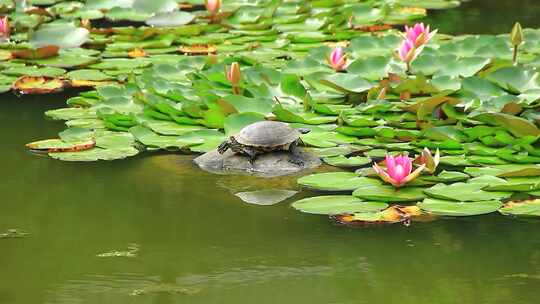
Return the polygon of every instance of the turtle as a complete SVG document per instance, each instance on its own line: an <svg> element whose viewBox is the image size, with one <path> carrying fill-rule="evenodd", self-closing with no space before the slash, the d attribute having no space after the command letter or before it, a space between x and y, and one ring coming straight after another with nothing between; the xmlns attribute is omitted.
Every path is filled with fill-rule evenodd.
<svg viewBox="0 0 540 304"><path fill-rule="evenodd" d="M218 147L218 153L223 154L230 148L234 153L244 155L248 157L252 166L257 156L266 153L277 151L288 151L292 154L290 160L294 164L303 165L299 152L298 146L300 142L300 135L309 133L310 129L305 128L295 129L286 123L275 121L259 121L246 126L238 134L231 136Z"/></svg>

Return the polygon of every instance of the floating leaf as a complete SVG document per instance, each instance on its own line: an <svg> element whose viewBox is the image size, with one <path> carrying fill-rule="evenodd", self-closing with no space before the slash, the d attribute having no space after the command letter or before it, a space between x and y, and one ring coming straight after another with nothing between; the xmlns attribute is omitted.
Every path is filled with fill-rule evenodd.
<svg viewBox="0 0 540 304"><path fill-rule="evenodd" d="M372 163L371 159L367 157L362 157L358 156L354 157L346 157L342 155L338 155L340 156L336 156L323 158L323 161L328 164L333 166L340 167L360 167L368 165Z"/></svg>
<svg viewBox="0 0 540 304"><path fill-rule="evenodd" d="M413 202L422 200L425 196L422 188L416 187L405 187L397 189L392 186L387 185L383 185L380 181L374 179L377 183L368 184L370 183L365 183L356 189L353 193L354 196L367 200L373 201L392 202ZM367 180L374 180L372 179L363 177Z"/></svg>
<svg viewBox="0 0 540 304"><path fill-rule="evenodd" d="M69 143L64 141L60 139L51 139L47 140L42 140L30 143L25 146L30 149L35 151L56 152L74 152L88 150L94 148L97 143L93 140L89 140L85 142L75 143Z"/></svg>
<svg viewBox="0 0 540 304"><path fill-rule="evenodd" d="M509 192L494 192L481 190L490 184L486 183L478 182L469 182L467 183L455 183L450 185L438 184L424 191L428 195L432 197L445 200L464 201L485 201L498 200L510 197L513 193Z"/></svg>
<svg viewBox="0 0 540 304"><path fill-rule="evenodd" d="M69 86L69 82L63 79L43 76L39 77L31 76L23 76L13 83L13 90L17 91L20 94L45 94L57 92L61 91Z"/></svg>
<svg viewBox="0 0 540 304"><path fill-rule="evenodd" d="M525 216L540 216L540 199L533 199L535 200L517 201L510 201L504 204L504 205L499 211L502 215Z"/></svg>
<svg viewBox="0 0 540 304"><path fill-rule="evenodd" d="M59 47L54 45L48 45L46 46L40 47L36 49L32 49L13 51L11 53L14 58L29 59L39 59L51 57L58 55Z"/></svg>
<svg viewBox="0 0 540 304"><path fill-rule="evenodd" d="M299 184L309 188L325 191L352 191L363 185L380 185L380 181L360 177L356 174L351 172L332 172L330 173L322 173L309 175L302 177L297 181Z"/></svg>
<svg viewBox="0 0 540 304"><path fill-rule="evenodd" d="M293 203L292 207L300 211L313 214L325 214L329 215L342 214L349 214L359 212L374 212L382 210L388 207L387 203L375 202L369 202L363 201L353 196L341 195L331 195L329 196L320 196L302 199Z"/></svg>
<svg viewBox="0 0 540 304"><path fill-rule="evenodd" d="M78 152L72 152L50 153L48 154L53 158L58 159L64 161L86 161L109 160L115 160L122 159L133 156L138 154L140 152L138 150L132 147L125 147L127 148L112 149L108 149L96 148L89 150Z"/></svg>
<svg viewBox="0 0 540 304"><path fill-rule="evenodd" d="M428 198L422 202L417 204L421 209L437 215L450 216L469 216L487 214L497 211L503 204L499 201L493 200L469 202L444 200Z"/></svg>
<svg viewBox="0 0 540 304"><path fill-rule="evenodd" d="M205 141L203 139L187 138L183 138L180 136L167 136L159 135L155 133L149 129L141 126L136 126L129 129L129 130L137 140L146 146L154 148L167 149L181 149L201 144Z"/></svg>

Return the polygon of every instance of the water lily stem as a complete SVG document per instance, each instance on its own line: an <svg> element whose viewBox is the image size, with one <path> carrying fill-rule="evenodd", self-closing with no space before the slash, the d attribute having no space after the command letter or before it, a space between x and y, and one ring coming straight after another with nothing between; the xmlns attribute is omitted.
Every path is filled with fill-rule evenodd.
<svg viewBox="0 0 540 304"><path fill-rule="evenodd" d="M518 50L518 45L515 45L513 51L513 61L514 65L517 64Z"/></svg>

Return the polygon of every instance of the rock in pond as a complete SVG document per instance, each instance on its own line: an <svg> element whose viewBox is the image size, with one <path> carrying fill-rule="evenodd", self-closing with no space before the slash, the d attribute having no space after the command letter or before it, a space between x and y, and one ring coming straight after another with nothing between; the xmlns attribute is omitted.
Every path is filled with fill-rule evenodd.
<svg viewBox="0 0 540 304"><path fill-rule="evenodd" d="M303 162L302 166L291 162L292 153L285 151L278 151L259 155L256 159L253 166L250 163L248 158L242 155L236 154L229 150L222 155L217 152L217 150L213 150L196 158L194 161L200 168L206 171L219 174L236 174L240 173L249 174L266 177L273 177L294 174L306 170L316 168L322 163L318 157L303 151L300 152L300 157Z"/></svg>

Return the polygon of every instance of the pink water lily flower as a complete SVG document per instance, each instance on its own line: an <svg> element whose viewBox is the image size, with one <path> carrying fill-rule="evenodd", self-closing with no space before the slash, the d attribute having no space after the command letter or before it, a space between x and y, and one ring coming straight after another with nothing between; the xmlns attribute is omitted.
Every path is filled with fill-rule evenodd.
<svg viewBox="0 0 540 304"><path fill-rule="evenodd" d="M405 31L406 39L412 42L416 48L426 44L434 37L437 32L437 30L430 32L430 25L425 26L424 23L418 23L411 27L405 26Z"/></svg>
<svg viewBox="0 0 540 304"><path fill-rule="evenodd" d="M377 174L381 177L382 180L391 184L397 188L402 186L419 176L424 169L426 165L421 165L412 173L412 159L405 155L401 155L395 156L387 155L385 159L386 171L381 168L377 163L373 164L373 168Z"/></svg>
<svg viewBox="0 0 540 304"><path fill-rule="evenodd" d="M328 58L328 61L332 68L336 71L342 71L346 68L347 62L347 56L341 47L337 47L333 49Z"/></svg>
<svg viewBox="0 0 540 304"><path fill-rule="evenodd" d="M205 3L206 9L209 11L210 15L215 16L219 12L221 5L221 0L206 0Z"/></svg>
<svg viewBox="0 0 540 304"><path fill-rule="evenodd" d="M5 17L0 18L0 39L5 40L9 39L10 35L10 31L9 20L7 16L3 16Z"/></svg>

